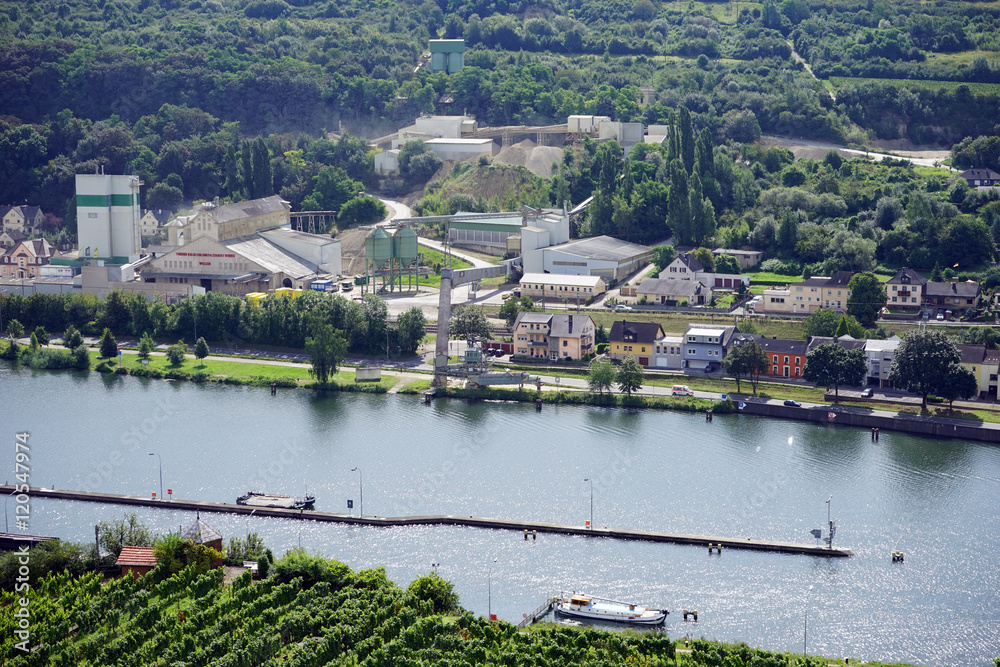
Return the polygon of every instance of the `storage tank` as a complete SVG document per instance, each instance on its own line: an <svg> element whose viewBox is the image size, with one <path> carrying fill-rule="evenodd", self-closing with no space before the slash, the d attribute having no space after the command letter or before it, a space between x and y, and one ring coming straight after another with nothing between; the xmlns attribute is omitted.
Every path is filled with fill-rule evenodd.
<svg viewBox="0 0 1000 667"><path fill-rule="evenodd" d="M418 247L418 238L415 232L407 226L396 229L392 239L393 251L393 257L397 259L401 266L407 267L412 265L417 261Z"/></svg>
<svg viewBox="0 0 1000 667"><path fill-rule="evenodd" d="M393 255L392 239L388 233L382 228L376 228L367 236L365 245L367 262L372 266L379 269L384 268Z"/></svg>

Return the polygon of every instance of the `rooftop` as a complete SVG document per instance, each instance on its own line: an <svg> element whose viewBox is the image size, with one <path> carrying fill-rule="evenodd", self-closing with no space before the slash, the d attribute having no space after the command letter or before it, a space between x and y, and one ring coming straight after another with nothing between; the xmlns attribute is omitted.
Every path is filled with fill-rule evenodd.
<svg viewBox="0 0 1000 667"><path fill-rule="evenodd" d="M552 285L559 285L576 286L580 285L596 287L602 279L600 276L561 274L531 273L525 273L521 279L520 283L538 283Z"/></svg>
<svg viewBox="0 0 1000 667"><path fill-rule="evenodd" d="M546 250L553 250L581 257L587 259L617 261L627 260L638 256L649 255L652 251L649 247L623 241L607 236L599 236L583 239L556 246L551 246Z"/></svg>
<svg viewBox="0 0 1000 667"><path fill-rule="evenodd" d="M115 565L143 566L155 567L157 563L153 547L123 546Z"/></svg>
<svg viewBox="0 0 1000 667"><path fill-rule="evenodd" d="M263 236L256 235L245 237L241 237L221 242L224 246L262 266L270 273L282 273L297 278L305 277L316 273L318 268L305 260L277 246Z"/></svg>

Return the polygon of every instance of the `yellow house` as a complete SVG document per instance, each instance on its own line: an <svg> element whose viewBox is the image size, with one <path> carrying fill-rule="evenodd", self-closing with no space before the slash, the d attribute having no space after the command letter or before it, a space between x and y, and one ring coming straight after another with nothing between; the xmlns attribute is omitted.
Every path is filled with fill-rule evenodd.
<svg viewBox="0 0 1000 667"><path fill-rule="evenodd" d="M656 341L663 338L664 334L662 327L656 322L630 322L622 320L613 323L609 336L608 356L615 360L621 360L628 356L634 356L641 366L653 365L652 361L656 347Z"/></svg>
<svg viewBox="0 0 1000 667"><path fill-rule="evenodd" d="M985 345L979 344L958 344L957 347L961 355L960 364L972 370L977 380L980 395L984 395L989 392L990 384L990 376L996 372L995 365L992 370L987 359L987 350ZM994 375L994 387L996 383Z"/></svg>

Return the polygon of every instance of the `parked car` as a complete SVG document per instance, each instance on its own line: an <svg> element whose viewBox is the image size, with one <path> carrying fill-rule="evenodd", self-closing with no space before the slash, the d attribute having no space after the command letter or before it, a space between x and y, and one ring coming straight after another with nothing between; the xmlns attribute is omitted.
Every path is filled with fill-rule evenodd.
<svg viewBox="0 0 1000 667"><path fill-rule="evenodd" d="M512 292L506 292L501 295L502 300L506 301L507 300L513 296Z"/></svg>
<svg viewBox="0 0 1000 667"><path fill-rule="evenodd" d="M675 384L672 388L672 395L694 396L694 392L687 385L683 385Z"/></svg>
<svg viewBox="0 0 1000 667"><path fill-rule="evenodd" d="M615 312L616 311L633 311L633 307L623 304L619 304L614 307Z"/></svg>
<svg viewBox="0 0 1000 667"><path fill-rule="evenodd" d="M938 321L942 321L945 319L944 314L939 312L936 316L936 320Z"/></svg>
<svg viewBox="0 0 1000 667"><path fill-rule="evenodd" d="M796 407L801 407L801 403L797 401L789 399L787 399L783 402L785 406Z"/></svg>
<svg viewBox="0 0 1000 667"><path fill-rule="evenodd" d="M873 389L871 388L866 388L861 392L861 396L867 398L869 398L873 396Z"/></svg>

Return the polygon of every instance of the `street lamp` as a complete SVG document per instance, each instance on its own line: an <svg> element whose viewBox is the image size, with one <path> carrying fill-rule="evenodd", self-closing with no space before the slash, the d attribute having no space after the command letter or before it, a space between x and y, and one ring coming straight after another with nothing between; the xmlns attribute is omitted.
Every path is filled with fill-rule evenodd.
<svg viewBox="0 0 1000 667"><path fill-rule="evenodd" d="M159 454L155 453L149 453L150 456L157 456L159 463L159 471L160 493L159 498L161 501L163 496L162 473L162 459Z"/></svg>
<svg viewBox="0 0 1000 667"><path fill-rule="evenodd" d="M592 531L594 526L593 519L593 480L589 478L586 478L582 481L590 482L590 528Z"/></svg>
<svg viewBox="0 0 1000 667"><path fill-rule="evenodd" d="M363 476L360 467L355 467L350 471L357 471L359 474L359 495L360 493L359 504L360 515L363 519Z"/></svg>
<svg viewBox="0 0 1000 667"><path fill-rule="evenodd" d="M810 585L806 592L806 596L804 612L804 626L803 649L803 656L805 659L807 648L807 619L808 607L809 593L813 590L814 586Z"/></svg>
<svg viewBox="0 0 1000 667"><path fill-rule="evenodd" d="M488 619L492 621L491 602L491 577L493 565L497 562L498 558L494 558L492 563L489 567L488 574Z"/></svg>

